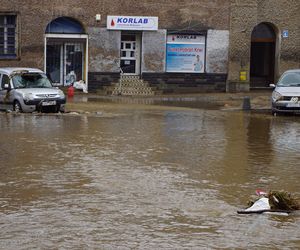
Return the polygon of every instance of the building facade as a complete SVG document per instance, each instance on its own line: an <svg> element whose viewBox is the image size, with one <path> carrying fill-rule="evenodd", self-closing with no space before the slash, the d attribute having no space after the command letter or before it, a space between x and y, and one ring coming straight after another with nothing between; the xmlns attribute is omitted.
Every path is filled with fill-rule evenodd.
<svg viewBox="0 0 300 250"><path fill-rule="evenodd" d="M141 0L137 1L125 0L113 2L107 0L101 1L58 0L46 1L26 0L22 2L15 0L0 0L0 67L14 66L23 67L36 67L45 71L56 85L67 86L75 82L85 81L90 92L104 89L118 82L120 75L130 75L141 78L157 89L167 92L238 91L247 91L252 87L267 87L269 83L274 82L283 71L290 68L299 68L300 43L299 12L300 4L298 0L260 1L207 0L195 1L178 0L168 1Z"/></svg>

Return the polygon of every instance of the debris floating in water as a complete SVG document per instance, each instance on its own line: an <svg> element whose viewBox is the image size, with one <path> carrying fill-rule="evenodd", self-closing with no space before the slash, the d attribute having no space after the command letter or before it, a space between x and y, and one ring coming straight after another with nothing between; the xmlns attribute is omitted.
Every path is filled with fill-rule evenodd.
<svg viewBox="0 0 300 250"><path fill-rule="evenodd" d="M287 192L283 191L270 191L267 195L271 209L277 209L291 211L298 210L300 209L300 205L297 199L293 198L291 194Z"/></svg>
<svg viewBox="0 0 300 250"><path fill-rule="evenodd" d="M299 201L295 198L293 198L291 194L285 191L273 191L265 192L261 190L256 190L256 194L259 198L254 201L252 201L248 202L249 207L243 210L240 210L236 212L240 214L261 213L271 213L283 215L287 215L291 212L296 210L300 210L300 206Z"/></svg>

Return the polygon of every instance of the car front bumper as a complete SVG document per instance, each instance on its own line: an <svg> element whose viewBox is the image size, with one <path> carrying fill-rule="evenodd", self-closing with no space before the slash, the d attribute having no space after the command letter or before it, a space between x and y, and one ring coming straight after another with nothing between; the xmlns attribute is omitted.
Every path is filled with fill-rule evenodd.
<svg viewBox="0 0 300 250"><path fill-rule="evenodd" d="M66 99L64 98L57 99L59 98L55 99L38 99L25 101L21 103L22 108L23 112L29 112L40 111L44 109L45 108L54 108L54 107L61 111L64 111L65 107Z"/></svg>
<svg viewBox="0 0 300 250"><path fill-rule="evenodd" d="M272 112L285 113L300 113L300 102L294 103L296 102L288 101L278 101L276 102L272 102Z"/></svg>

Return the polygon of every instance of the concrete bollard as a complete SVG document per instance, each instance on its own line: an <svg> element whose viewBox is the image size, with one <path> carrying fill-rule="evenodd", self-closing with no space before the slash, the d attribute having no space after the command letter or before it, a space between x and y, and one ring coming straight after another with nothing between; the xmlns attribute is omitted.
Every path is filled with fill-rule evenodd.
<svg viewBox="0 0 300 250"><path fill-rule="evenodd" d="M250 97L246 96L245 98L244 96L243 103L243 110L247 111L251 110L251 106Z"/></svg>

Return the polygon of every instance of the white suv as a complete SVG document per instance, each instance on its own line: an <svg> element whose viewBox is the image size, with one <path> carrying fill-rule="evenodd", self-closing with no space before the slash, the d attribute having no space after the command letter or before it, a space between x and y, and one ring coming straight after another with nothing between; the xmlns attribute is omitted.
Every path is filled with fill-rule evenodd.
<svg viewBox="0 0 300 250"><path fill-rule="evenodd" d="M17 112L31 112L35 111L44 112L64 112L66 100L64 93L59 89L52 86L51 82L42 70L31 68L0 68L0 109L9 110L13 110Z"/></svg>
<svg viewBox="0 0 300 250"><path fill-rule="evenodd" d="M281 113L300 113L300 69L296 69L294 70L289 70L283 73L276 86L272 83L270 86L275 88L272 94L272 114Z"/></svg>

